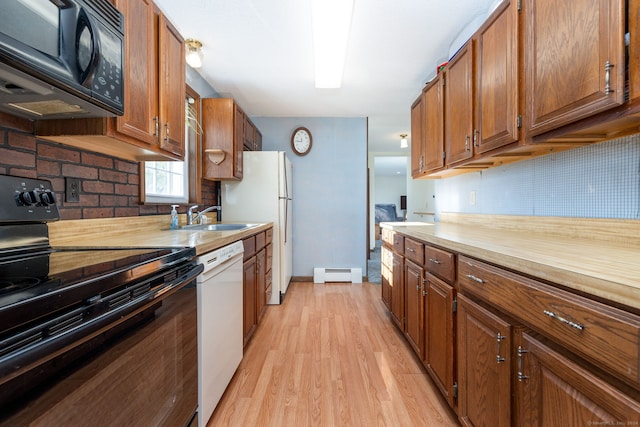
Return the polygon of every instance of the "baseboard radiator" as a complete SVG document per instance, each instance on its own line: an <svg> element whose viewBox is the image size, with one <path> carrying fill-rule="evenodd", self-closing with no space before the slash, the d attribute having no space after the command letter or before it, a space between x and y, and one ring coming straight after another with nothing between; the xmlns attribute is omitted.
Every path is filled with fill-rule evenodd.
<svg viewBox="0 0 640 427"><path fill-rule="evenodd" d="M328 268L314 268L314 283L343 282L362 283L362 268Z"/></svg>

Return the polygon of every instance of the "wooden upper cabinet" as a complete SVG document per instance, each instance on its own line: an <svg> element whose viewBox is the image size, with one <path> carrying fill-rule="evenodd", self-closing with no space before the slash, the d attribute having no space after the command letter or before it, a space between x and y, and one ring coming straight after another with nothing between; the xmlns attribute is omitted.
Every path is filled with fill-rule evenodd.
<svg viewBox="0 0 640 427"><path fill-rule="evenodd" d="M537 135L624 103L625 56L624 52L625 0L578 0L567 2L552 0L525 1L525 48L526 115L529 121L528 135Z"/></svg>
<svg viewBox="0 0 640 427"><path fill-rule="evenodd" d="M185 51L184 40L178 32L160 13L158 18L159 38L159 80L158 85L160 136L159 144L161 149L183 157L185 144Z"/></svg>
<svg viewBox="0 0 640 427"><path fill-rule="evenodd" d="M476 153L482 153L518 141L519 137L518 121L519 111L518 80L518 0L505 0L476 33L477 47L477 111L476 115L477 125L473 138Z"/></svg>
<svg viewBox="0 0 640 427"><path fill-rule="evenodd" d="M444 141L444 131L443 127L444 111L442 80L439 75L423 89L424 118L424 143L425 171L432 172L444 167L445 154Z"/></svg>
<svg viewBox="0 0 640 427"><path fill-rule="evenodd" d="M114 4L123 13L125 25L123 81L124 87L124 115L115 117L37 121L35 127L35 132L38 137L133 161L156 160L183 160L185 151L185 63L184 40L151 0L115 0Z"/></svg>
<svg viewBox="0 0 640 427"><path fill-rule="evenodd" d="M444 117L444 132L446 151L446 164L451 165L469 159L473 156L474 118L474 93L473 40L469 40L449 63L443 72L445 100Z"/></svg>
<svg viewBox="0 0 640 427"><path fill-rule="evenodd" d="M115 4L125 17L125 36L124 49L126 60L124 64L124 98L125 102L124 115L116 118L116 128L119 133L126 135L151 145L156 144L157 140L154 119L157 115L158 107L157 85L158 79L158 43L155 24L156 16L154 3L149 0L117 0Z"/></svg>
<svg viewBox="0 0 640 427"><path fill-rule="evenodd" d="M204 98L202 102L202 109L203 147L205 152L203 156L203 178L215 180L228 179L241 180L243 175L243 159L242 155L244 144L244 113L232 98ZM214 153L222 153L217 162L213 160L217 154L211 156L207 155L208 150L214 150Z"/></svg>
<svg viewBox="0 0 640 427"><path fill-rule="evenodd" d="M424 121L423 97L421 94L414 102L411 107L411 172L413 178L417 178L423 175L424 171L425 160L423 131Z"/></svg>

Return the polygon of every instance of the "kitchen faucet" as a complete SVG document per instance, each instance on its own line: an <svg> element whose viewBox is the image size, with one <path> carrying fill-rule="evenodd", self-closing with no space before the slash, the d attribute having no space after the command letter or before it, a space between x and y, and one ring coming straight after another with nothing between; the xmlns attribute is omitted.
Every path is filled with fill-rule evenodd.
<svg viewBox="0 0 640 427"><path fill-rule="evenodd" d="M218 210L218 221L221 219L219 214L221 211L221 206L217 205L211 206L207 208L200 212L193 212L194 209L198 208L198 204L193 206L189 207L186 217L187 221L187 225L191 225L201 220L203 214L213 210Z"/></svg>

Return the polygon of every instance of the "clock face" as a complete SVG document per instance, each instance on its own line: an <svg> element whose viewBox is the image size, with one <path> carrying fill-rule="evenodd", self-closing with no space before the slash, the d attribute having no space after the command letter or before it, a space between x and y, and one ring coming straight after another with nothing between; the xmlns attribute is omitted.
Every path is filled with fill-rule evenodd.
<svg viewBox="0 0 640 427"><path fill-rule="evenodd" d="M293 133L291 142L292 148L295 153L299 155L306 155L310 151L312 144L312 138L311 134L309 130L303 127L298 127Z"/></svg>

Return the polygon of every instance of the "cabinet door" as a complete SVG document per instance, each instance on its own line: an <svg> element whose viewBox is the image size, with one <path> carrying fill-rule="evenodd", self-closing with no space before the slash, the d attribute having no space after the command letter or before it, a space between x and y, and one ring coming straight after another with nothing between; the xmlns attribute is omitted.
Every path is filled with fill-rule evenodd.
<svg viewBox="0 0 640 427"><path fill-rule="evenodd" d="M124 63L124 114L115 119L117 132L126 135L153 146L157 146L156 122L153 118L158 119L157 81L158 77L157 41L155 23L154 3L150 0L117 0L114 5L123 13L125 25L124 53L127 60Z"/></svg>
<svg viewBox="0 0 640 427"><path fill-rule="evenodd" d="M263 315L266 304L266 272L267 274L266 265L266 249L262 248L256 256L256 318L258 322Z"/></svg>
<svg viewBox="0 0 640 427"><path fill-rule="evenodd" d="M244 320L243 324L244 342L246 344L253 333L257 324L256 315L256 257L252 257L243 262L243 310Z"/></svg>
<svg viewBox="0 0 640 427"><path fill-rule="evenodd" d="M160 114L160 137L159 144L162 149L183 157L185 144L185 55L184 40L175 28L166 20L164 16L160 14L158 24L159 38L159 71L158 94Z"/></svg>
<svg viewBox="0 0 640 427"><path fill-rule="evenodd" d="M477 153L482 153L509 144L518 140L518 92L518 13L516 0L503 1L499 8L477 33L477 128L478 132L473 137Z"/></svg>
<svg viewBox="0 0 640 427"><path fill-rule="evenodd" d="M444 111L443 96L442 79L438 75L435 80L428 85L423 92L424 114L425 125L424 126L424 145L425 167L427 172L434 171L443 167L445 155L444 146L444 131L443 127Z"/></svg>
<svg viewBox="0 0 640 427"><path fill-rule="evenodd" d="M553 0L539 0L525 2L525 71L527 115L531 121L528 131L530 135L536 135L608 109L624 102L624 86L625 64L623 35L625 31L624 22L624 0L576 0L569 2Z"/></svg>
<svg viewBox="0 0 640 427"><path fill-rule="evenodd" d="M423 268L405 259L405 297L406 305L405 309L406 319L406 324L405 333L409 342L422 360L424 352L424 299Z"/></svg>
<svg viewBox="0 0 640 427"><path fill-rule="evenodd" d="M415 178L419 177L423 174L425 162L423 150L423 127L424 121L423 98L421 95L414 103L411 108L411 165L412 177Z"/></svg>
<svg viewBox="0 0 640 427"><path fill-rule="evenodd" d="M446 163L450 165L473 157L473 98L474 94L473 87L474 78L473 73L473 40L469 40L461 49L447 66L444 71L445 106L444 110L445 120L444 130L446 151Z"/></svg>
<svg viewBox="0 0 640 427"><path fill-rule="evenodd" d="M458 335L458 370L459 382L458 413L460 421L466 426L476 426L509 427L511 422L511 368L512 326L507 322L462 295L458 295L457 331Z"/></svg>
<svg viewBox="0 0 640 427"><path fill-rule="evenodd" d="M389 247L383 245L381 249L381 294L382 300L386 307L391 311L392 289L393 278L392 274L393 258L393 253Z"/></svg>
<svg viewBox="0 0 640 427"><path fill-rule="evenodd" d="M243 156L245 132L245 117L244 113L236 103L234 106L234 124L233 157L233 175L235 178L242 179L243 173Z"/></svg>
<svg viewBox="0 0 640 427"><path fill-rule="evenodd" d="M454 288L427 273L426 277L428 289L427 294L427 307L425 315L425 346L424 359L427 370L449 404L453 407L454 403L453 387L454 383L454 320L453 308Z"/></svg>
<svg viewBox="0 0 640 427"><path fill-rule="evenodd" d="M391 287L391 310L392 318L398 327L402 330L404 330L405 315L404 268L404 257L395 253L393 255L392 269L390 285Z"/></svg>
<svg viewBox="0 0 640 427"><path fill-rule="evenodd" d="M224 159L218 163L211 161L208 156L204 155L202 160L203 164L203 178L214 180L242 179L242 161L244 130L244 114L232 98L203 98L202 103L202 123L203 133L202 142L204 150L222 150L225 154Z"/></svg>
<svg viewBox="0 0 640 427"><path fill-rule="evenodd" d="M263 146L262 139L262 135L260 131L256 128L255 133L255 151L262 151L262 144Z"/></svg>
<svg viewBox="0 0 640 427"><path fill-rule="evenodd" d="M517 425L525 427L552 427L600 425L636 425L640 419L640 403L602 380L569 359L551 349L527 333L523 333L516 354L518 360L516 364L517 368L516 398L518 418Z"/></svg>

